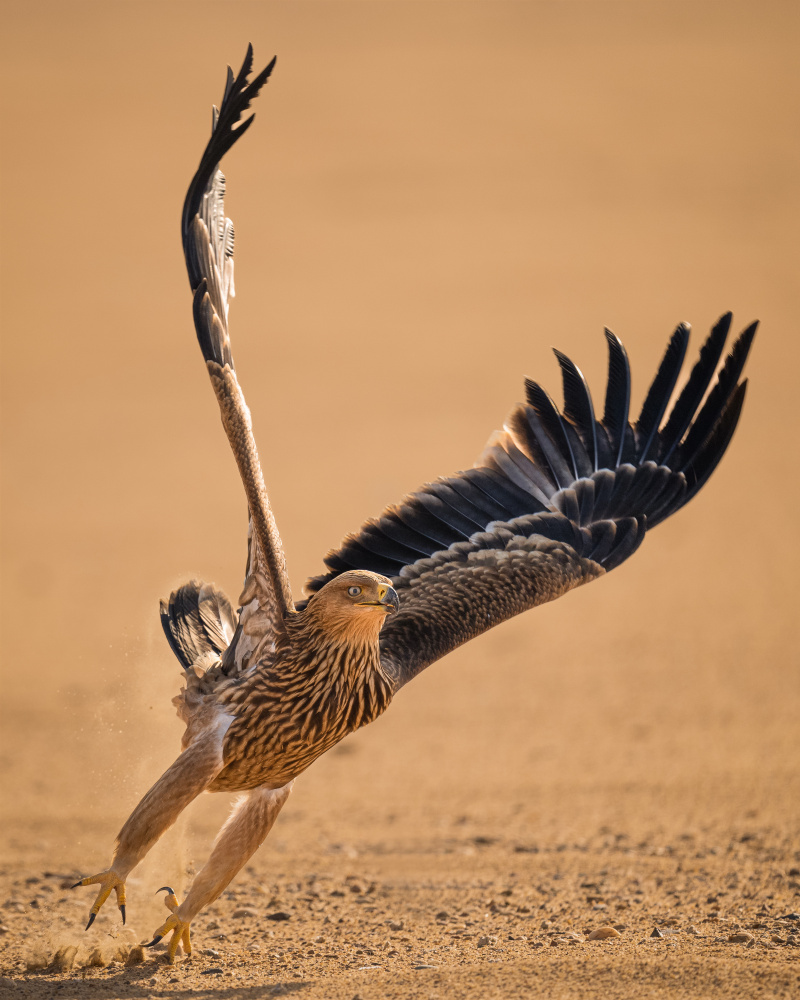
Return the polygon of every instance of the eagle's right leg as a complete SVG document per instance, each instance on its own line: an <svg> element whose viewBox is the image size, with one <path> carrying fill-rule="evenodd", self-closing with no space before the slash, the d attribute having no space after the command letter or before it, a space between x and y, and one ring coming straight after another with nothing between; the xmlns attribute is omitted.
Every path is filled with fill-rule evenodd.
<svg viewBox="0 0 800 1000"><path fill-rule="evenodd" d="M147 947L157 944L166 934L171 934L168 952L168 962L173 963L178 946L182 943L187 955L191 954L190 925L197 913L217 898L263 842L275 821L291 790L292 782L278 789L259 787L241 796L228 820L220 831L207 862L196 876L183 904L179 904L174 892L169 886L162 887L167 890L166 905L172 912L165 923L156 930L154 938Z"/></svg>
<svg viewBox="0 0 800 1000"><path fill-rule="evenodd" d="M176 760L140 801L118 834L116 848L110 867L95 875L80 879L73 887L97 884L100 888L90 912L87 930L114 889L124 924L126 916L125 879L190 802L210 785L223 766L222 749L223 732L219 730L211 733L206 732L182 752Z"/></svg>

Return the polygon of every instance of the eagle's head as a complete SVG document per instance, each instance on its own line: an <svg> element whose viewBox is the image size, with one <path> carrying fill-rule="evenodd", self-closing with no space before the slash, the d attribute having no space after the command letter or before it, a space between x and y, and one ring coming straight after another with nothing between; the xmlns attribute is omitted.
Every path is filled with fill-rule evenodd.
<svg viewBox="0 0 800 1000"><path fill-rule="evenodd" d="M342 573L329 582L309 599L304 614L334 639L376 640L381 627L387 616L399 610L399 598L389 579L379 574L364 570L353 570Z"/></svg>

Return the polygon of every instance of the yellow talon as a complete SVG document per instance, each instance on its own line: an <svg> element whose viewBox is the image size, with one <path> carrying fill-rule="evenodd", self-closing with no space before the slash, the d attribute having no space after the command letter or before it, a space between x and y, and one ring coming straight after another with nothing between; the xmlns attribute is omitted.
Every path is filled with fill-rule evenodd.
<svg viewBox="0 0 800 1000"><path fill-rule="evenodd" d="M155 945L168 933L172 933L168 948L168 963L173 965L178 946L182 944L187 957L191 955L192 951L190 936L190 921L183 922L176 914L179 904L173 889L166 886L157 891L166 891L165 904L172 912L170 917L155 932L153 940L144 946L149 947Z"/></svg>
<svg viewBox="0 0 800 1000"><path fill-rule="evenodd" d="M121 912L123 925L126 920L126 907L125 880L112 870L112 868L92 876L83 878L76 882L71 888L96 884L100 884L100 889L91 910L86 930L90 928L97 914L114 889L118 906Z"/></svg>

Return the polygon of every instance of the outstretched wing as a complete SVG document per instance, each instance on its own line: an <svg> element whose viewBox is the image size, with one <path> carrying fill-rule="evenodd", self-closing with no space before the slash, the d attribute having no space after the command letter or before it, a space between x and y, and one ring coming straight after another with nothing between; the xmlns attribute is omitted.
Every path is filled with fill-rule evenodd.
<svg viewBox="0 0 800 1000"><path fill-rule="evenodd" d="M253 61L252 46L248 46L246 57L236 78L229 67L221 109L214 108L211 136L186 196L182 218L182 237L187 270L194 297L193 310L197 336L220 407L223 426L229 438L247 496L250 518L248 559L238 627L224 658L226 666L235 665L237 673L247 669L261 650L272 643L286 613L294 609L281 541L268 499L252 431L250 415L234 369L228 329L229 300L234 294L233 269L234 229L224 210L225 179L218 166L223 156L251 125L254 115L242 121L242 116L270 75L276 59L248 83Z"/></svg>
<svg viewBox="0 0 800 1000"><path fill-rule="evenodd" d="M562 372L564 400L562 413L538 383L526 381L527 403L516 407L502 431L494 434L474 469L431 483L365 524L324 559L330 571L307 582L307 592L314 592L345 569L364 568L390 576L400 598L400 612L385 623L381 633L381 660L397 688L459 645L516 614L550 600L617 567L640 545L646 530L675 512L699 491L727 448L741 412L747 382L738 382L758 324L753 324L740 335L709 392L732 321L729 312L713 328L687 381L670 408L688 344L690 328L682 324L675 330L635 424L629 422L631 378L627 355L619 339L606 330L609 353L608 383L602 420L596 419L591 395L579 369L562 353L555 351Z"/></svg>

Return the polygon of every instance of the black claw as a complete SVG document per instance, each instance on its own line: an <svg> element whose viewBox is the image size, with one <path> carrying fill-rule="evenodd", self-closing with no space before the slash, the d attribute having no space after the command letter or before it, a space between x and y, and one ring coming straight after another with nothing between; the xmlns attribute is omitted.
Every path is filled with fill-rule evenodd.
<svg viewBox="0 0 800 1000"><path fill-rule="evenodd" d="M148 948L153 946L159 943L162 939L162 935L156 935L154 939L151 942L143 944L142 947L146 947Z"/></svg>
<svg viewBox="0 0 800 1000"><path fill-rule="evenodd" d="M123 926L126 922L126 908L125 904L121 904L119 907L121 913Z"/></svg>
<svg viewBox="0 0 800 1000"><path fill-rule="evenodd" d="M80 886L83 880L79 878L79 880L69 888L74 889Z"/></svg>
<svg viewBox="0 0 800 1000"><path fill-rule="evenodd" d="M93 912L91 913L90 914L89 919L87 924L85 930L89 931L88 930L92 925L95 919L96 915L97 914Z"/></svg>
<svg viewBox="0 0 800 1000"><path fill-rule="evenodd" d="M158 889L155 894L157 894L162 891L165 891L172 895L176 895L174 889L168 886L165 886Z"/></svg>

